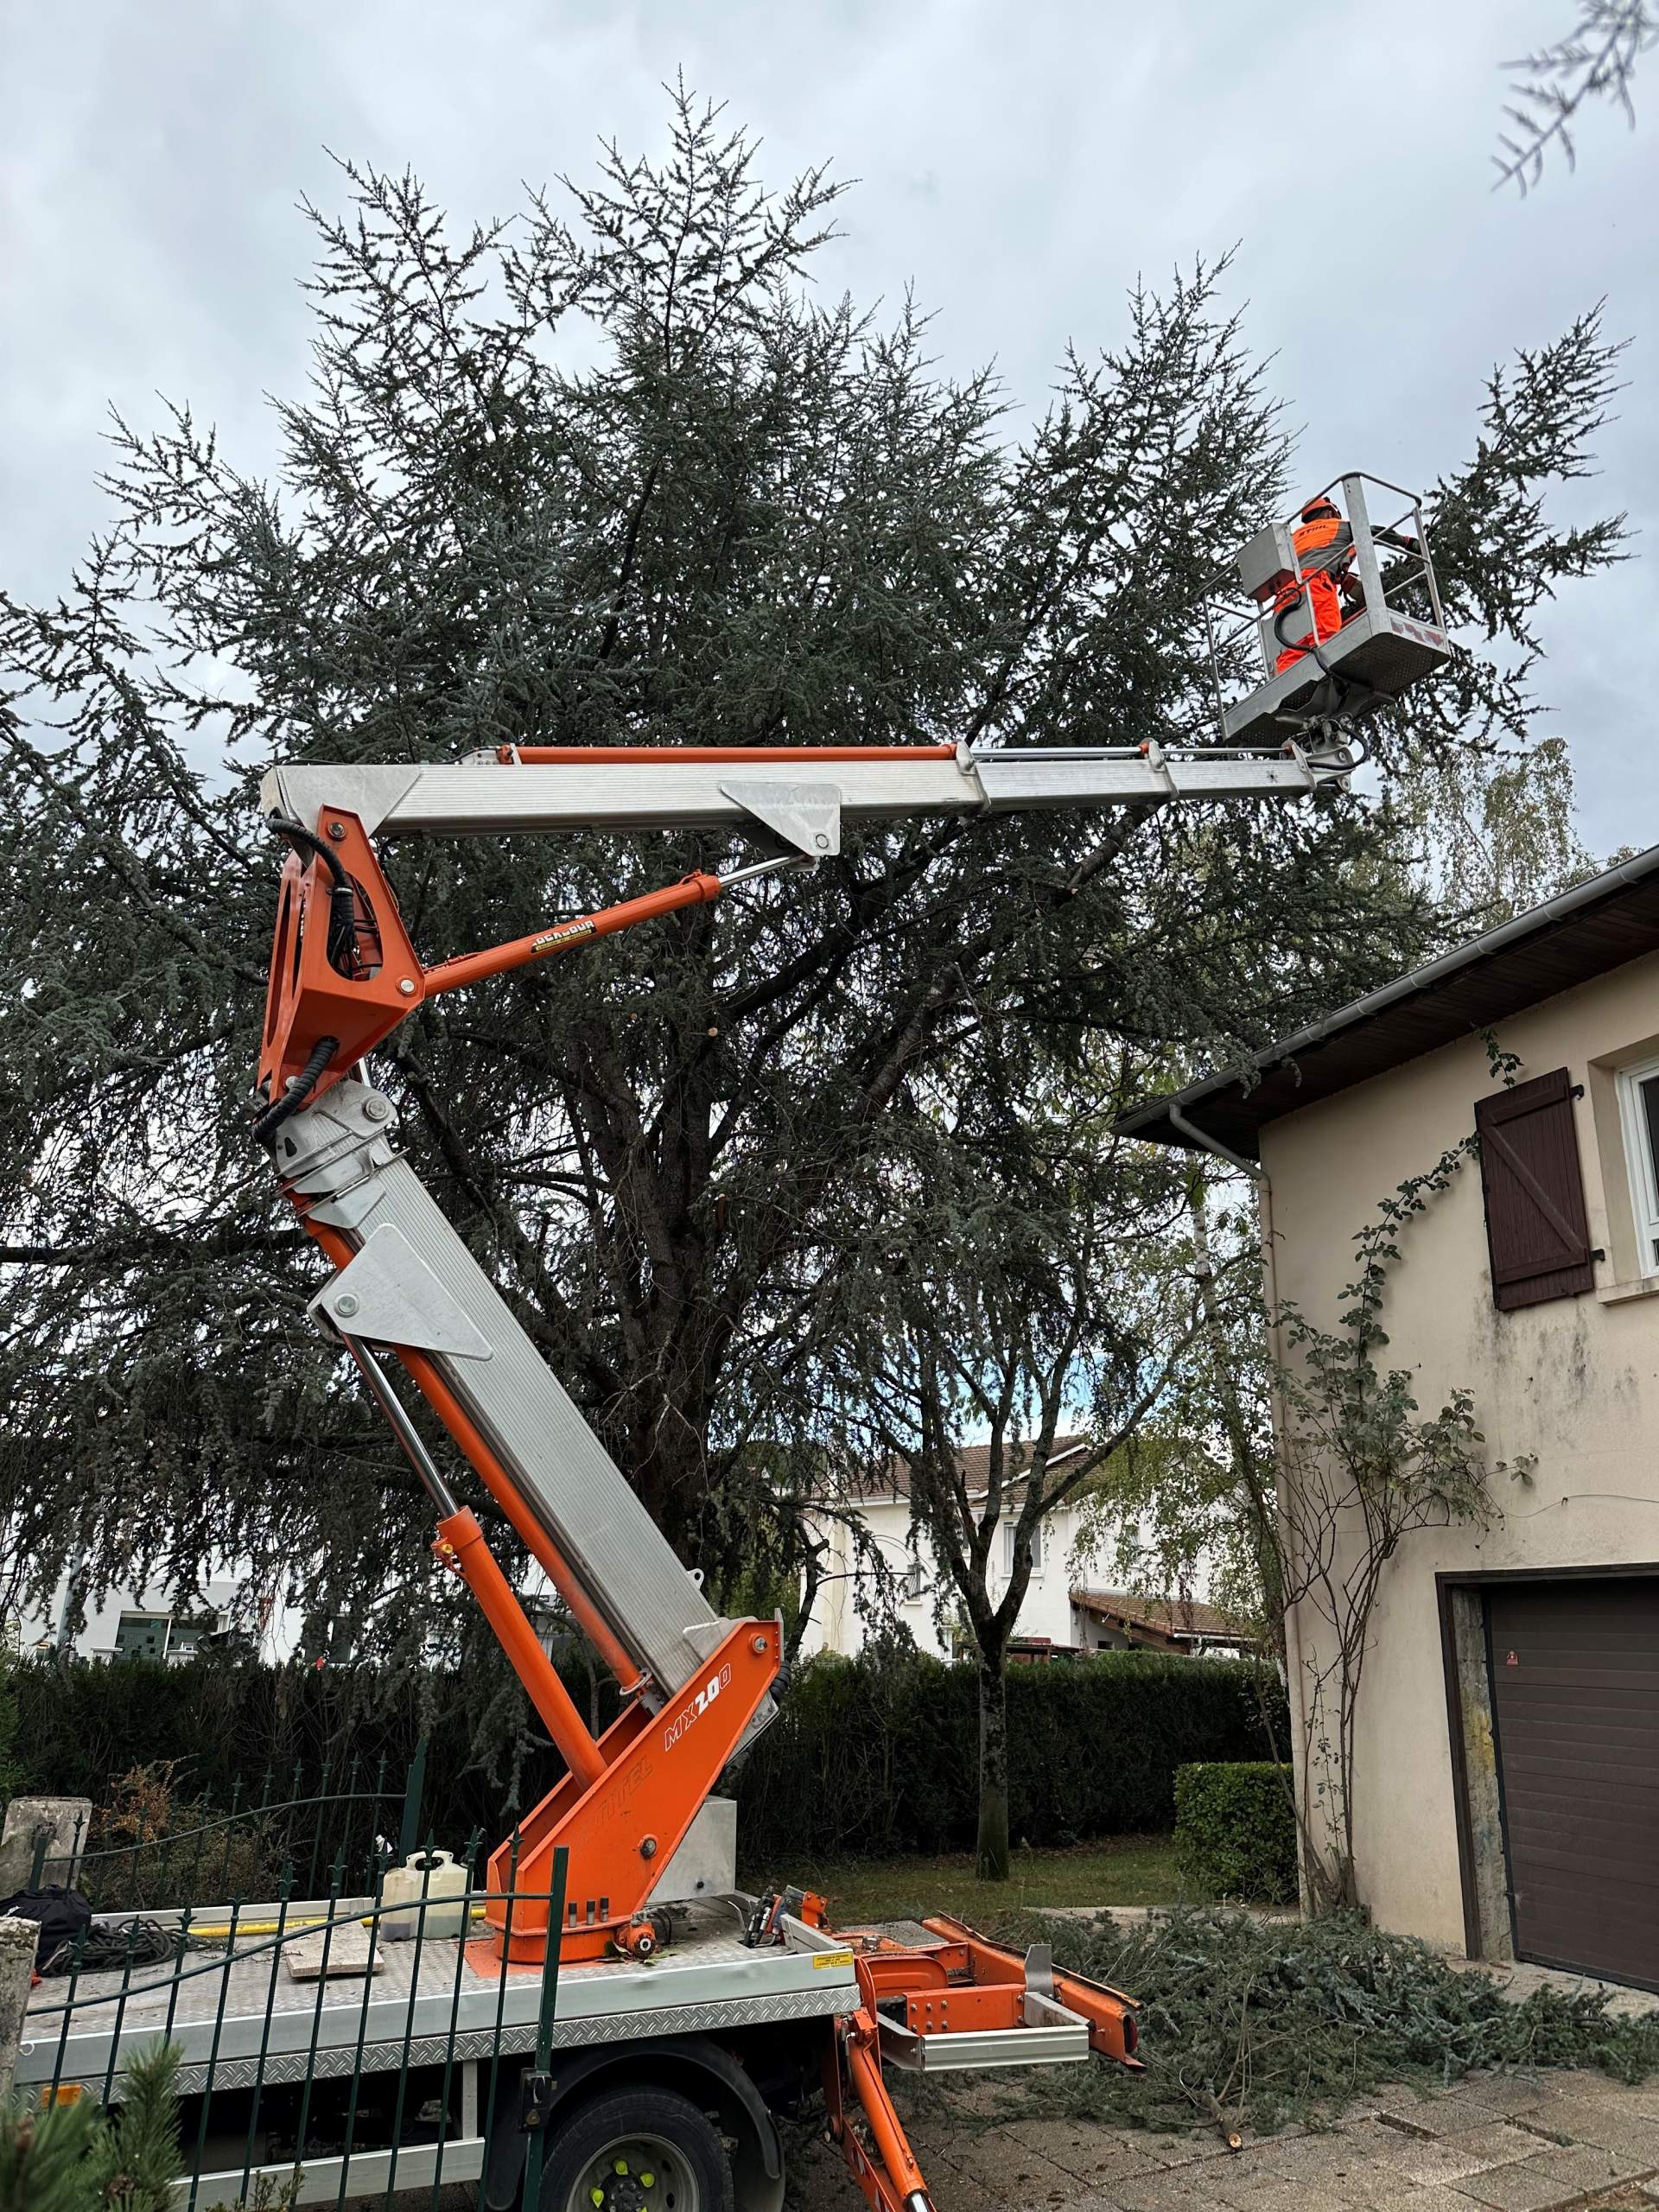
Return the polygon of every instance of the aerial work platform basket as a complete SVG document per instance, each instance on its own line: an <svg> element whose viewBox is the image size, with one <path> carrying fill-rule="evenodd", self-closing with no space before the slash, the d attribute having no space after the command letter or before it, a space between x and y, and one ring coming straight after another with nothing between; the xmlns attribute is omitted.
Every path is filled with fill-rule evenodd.
<svg viewBox="0 0 1659 2212"><path fill-rule="evenodd" d="M1332 542L1316 550L1298 546L1297 517L1272 523L1246 543L1235 557L1228 582L1204 607L1217 728L1224 744L1259 743L1355 719L1396 696L1452 658L1441 601L1418 495L1360 471L1340 476L1300 510L1302 518L1319 502L1327 502L1339 518ZM1372 521L1366 486L1387 496L1388 522ZM1339 604L1340 620L1327 628L1320 607Z"/></svg>

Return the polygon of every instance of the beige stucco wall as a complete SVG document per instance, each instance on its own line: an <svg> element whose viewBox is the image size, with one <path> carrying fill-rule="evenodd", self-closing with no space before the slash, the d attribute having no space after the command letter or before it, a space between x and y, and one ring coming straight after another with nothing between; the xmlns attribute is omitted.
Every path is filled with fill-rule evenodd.
<svg viewBox="0 0 1659 2212"><path fill-rule="evenodd" d="M1659 1562L1659 1277L1643 1295L1609 1296L1637 1279L1635 1236L1613 1081L1615 1066L1659 1055L1659 956L1645 957L1497 1024L1498 1044L1522 1058L1518 1081L1566 1066L1586 1090L1575 1107L1591 1242L1605 1249L1594 1294L1503 1314L1492 1306L1478 1166L1473 1160L1404 1234L1385 1306L1389 1363L1414 1370L1421 1408L1434 1412L1456 1386L1471 1389L1491 1461L1537 1455L1532 1488L1494 1478L1503 1517L1489 1529L1456 1529L1414 1535L1389 1569L1382 1591L1359 1708L1355 1798L1357 1868L1361 1896L1383 1925L1460 1948L1465 1929L1435 1572ZM1278 1294L1330 1325L1351 1271L1352 1237L1384 1196L1471 1130L1475 1100L1494 1088L1482 1039L1473 1035L1268 1125L1261 1138L1275 1240Z"/></svg>

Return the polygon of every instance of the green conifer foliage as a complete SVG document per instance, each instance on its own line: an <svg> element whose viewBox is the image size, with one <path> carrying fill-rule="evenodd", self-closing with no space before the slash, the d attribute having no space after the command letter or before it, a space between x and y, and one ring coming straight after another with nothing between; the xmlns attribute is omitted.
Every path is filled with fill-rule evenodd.
<svg viewBox="0 0 1659 2212"><path fill-rule="evenodd" d="M173 2184L181 2172L176 2088L179 2056L176 2047L159 2042L126 2067L122 2077L123 2103L111 2114L88 2099L54 2107L44 2113L15 2107L0 2113L0 2212L169 2212Z"/></svg>
<svg viewBox="0 0 1659 2212"><path fill-rule="evenodd" d="M272 481L252 479L184 404L113 430L109 525L51 603L0 606L0 1518L25 1579L47 1588L79 1557L83 1591L250 1558L256 1589L297 1563L319 1652L475 1654L476 1625L427 1561L428 1509L397 1451L304 1316L318 1266L245 1135L279 855L257 825L257 778L271 760L431 760L515 742L1135 744L1203 731L1206 659L1195 601L1225 552L1286 502L1293 470L1280 410L1209 263L1132 295L1104 346L1068 353L1036 415L988 371L950 377L923 313L818 298L807 283L842 189L820 169L768 194L752 140L680 92L660 160L606 152L596 176L504 221L455 230L414 178L346 168L342 215L315 209L312 382L275 402L283 456ZM1077 1131L1100 1053L1125 1072L1240 1052L1368 986L1440 941L1447 917L1415 871L1426 837L1406 802L1425 772L1452 776L1478 820L1482 779L1531 759L1533 625L1554 584L1615 557L1620 524L1558 525L1550 494L1587 467L1617 353L1591 318L1493 381L1467 465L1446 467L1433 498L1448 609L1470 648L1446 678L1377 729L1382 799L870 830L824 867L423 1008L378 1060L414 1160L680 1548L722 1586L799 1564L796 1502L846 1471L847 1229L887 1205L928 1143L954 1148L953 1185L994 1144L1016 1192L1046 1170L1023 1108L1038 1067ZM715 837L587 836L392 850L404 914L428 960L523 932L734 855ZM463 1678L483 1736L500 1716L498 1675L474 1663Z"/></svg>

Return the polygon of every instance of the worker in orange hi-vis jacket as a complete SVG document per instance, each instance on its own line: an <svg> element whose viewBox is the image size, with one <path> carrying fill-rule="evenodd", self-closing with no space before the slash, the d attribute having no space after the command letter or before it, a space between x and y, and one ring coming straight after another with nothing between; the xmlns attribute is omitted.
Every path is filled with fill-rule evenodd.
<svg viewBox="0 0 1659 2212"><path fill-rule="evenodd" d="M1357 585L1349 572L1353 556L1352 531L1327 495L1320 494L1305 505L1291 539L1300 573L1299 581L1282 585L1274 601L1274 632L1283 646L1274 665L1280 672L1305 657L1309 646L1333 635L1344 621L1344 599L1357 603ZM1313 625L1311 634L1305 629L1294 641L1287 639L1281 620L1295 607L1305 591Z"/></svg>

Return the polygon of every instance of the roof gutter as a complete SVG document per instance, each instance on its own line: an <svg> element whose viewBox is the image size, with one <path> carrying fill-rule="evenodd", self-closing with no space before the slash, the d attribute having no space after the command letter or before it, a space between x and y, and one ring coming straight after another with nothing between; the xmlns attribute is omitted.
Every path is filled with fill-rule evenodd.
<svg viewBox="0 0 1659 2212"><path fill-rule="evenodd" d="M1313 1024L1255 1057L1252 1065L1260 1074L1401 1001L1433 988L1440 982L1514 944L1542 933L1555 923L1659 873L1659 847L1650 848L1637 856L1568 889ZM1248 1162L1223 1152L1215 1141L1199 1132L1166 1100L1154 1099L1117 1125L1133 1135L1135 1122L1164 1118L1192 1140L1254 1173ZM1243 1079L1230 1073L1206 1079L1173 1096L1188 1104L1219 1092Z"/></svg>

